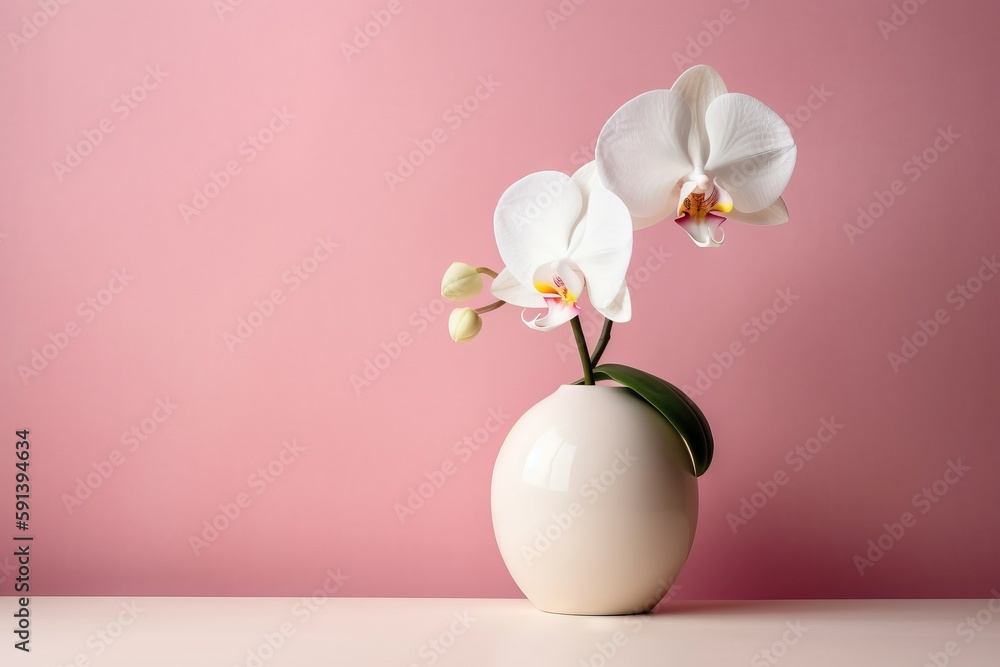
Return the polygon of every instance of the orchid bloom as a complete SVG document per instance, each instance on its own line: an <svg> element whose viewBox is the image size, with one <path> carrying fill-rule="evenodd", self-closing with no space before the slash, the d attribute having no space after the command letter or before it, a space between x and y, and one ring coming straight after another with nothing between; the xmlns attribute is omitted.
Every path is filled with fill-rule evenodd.
<svg viewBox="0 0 1000 667"><path fill-rule="evenodd" d="M718 247L724 238L716 233L727 216L748 224L771 225L787 222L788 212L780 196L791 177L797 152L790 130L778 114L751 96L728 92L719 73L707 66L699 65L686 70L669 90L648 91L626 103L609 119L599 136L595 154L600 182L627 204L636 230L673 215L699 247Z"/></svg>
<svg viewBox="0 0 1000 667"><path fill-rule="evenodd" d="M547 313L528 319L522 313L522 320L531 328L547 331L567 322L581 312L579 301L585 287L591 303L598 312L614 322L628 321L631 316L631 306L625 278L632 250L632 222L625 204L609 190L593 187L593 181L553 171L532 173L511 185L502 195L495 211L494 224L498 249L506 266L492 283L491 291L498 299L527 308L547 308Z"/></svg>

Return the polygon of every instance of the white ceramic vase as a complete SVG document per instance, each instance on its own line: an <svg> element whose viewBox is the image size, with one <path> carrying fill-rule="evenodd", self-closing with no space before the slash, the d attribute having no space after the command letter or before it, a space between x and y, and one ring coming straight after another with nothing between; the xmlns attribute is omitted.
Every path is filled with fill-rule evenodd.
<svg viewBox="0 0 1000 667"><path fill-rule="evenodd" d="M491 501L494 530L501 555L512 577L528 599L540 610L562 614L599 615L638 613L652 609L668 590L686 561L695 533L698 508L698 491L692 463L679 433L653 408L624 387L564 385L528 410L513 426L499 452L493 472Z"/></svg>

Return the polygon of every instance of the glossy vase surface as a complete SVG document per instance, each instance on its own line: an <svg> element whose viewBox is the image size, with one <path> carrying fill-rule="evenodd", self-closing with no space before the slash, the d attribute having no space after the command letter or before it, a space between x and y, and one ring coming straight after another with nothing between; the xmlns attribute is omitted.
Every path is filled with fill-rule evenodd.
<svg viewBox="0 0 1000 667"><path fill-rule="evenodd" d="M699 491L688 452L678 432L653 408L625 387L565 385L529 409L513 426L499 452L492 477L491 502L494 531L503 560L519 588L538 609L554 613L596 615L636 613L651 610L672 585L687 559L696 529Z"/></svg>

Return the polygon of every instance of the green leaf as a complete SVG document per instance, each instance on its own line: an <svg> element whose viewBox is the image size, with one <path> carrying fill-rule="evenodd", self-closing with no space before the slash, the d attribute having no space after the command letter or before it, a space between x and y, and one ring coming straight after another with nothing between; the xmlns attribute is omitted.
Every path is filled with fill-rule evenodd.
<svg viewBox="0 0 1000 667"><path fill-rule="evenodd" d="M681 436L687 447L697 476L704 475L711 463L714 451L714 442L709 425L703 413L693 401L677 387L657 377L638 369L618 364L603 364L594 368L594 380L609 380L617 382L629 388L662 414Z"/></svg>

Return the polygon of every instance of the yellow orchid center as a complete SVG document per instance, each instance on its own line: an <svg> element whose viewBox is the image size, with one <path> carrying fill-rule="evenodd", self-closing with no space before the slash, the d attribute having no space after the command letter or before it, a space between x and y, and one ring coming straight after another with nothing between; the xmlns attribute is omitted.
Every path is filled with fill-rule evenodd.
<svg viewBox="0 0 1000 667"><path fill-rule="evenodd" d="M721 196L724 191L720 188L715 187L709 192L692 192L684 197L678 210L679 217L686 215L698 220L702 220L712 211L727 213L731 212L733 207L731 198Z"/></svg>
<svg viewBox="0 0 1000 667"><path fill-rule="evenodd" d="M681 189L681 195L678 207L678 217L675 221L689 234L696 244L702 247L716 247L720 245L723 237L715 233L726 218L716 213L729 214L733 209L733 199L727 191L712 181L707 175L702 174L685 183Z"/></svg>
<svg viewBox="0 0 1000 667"><path fill-rule="evenodd" d="M556 299L568 305L572 305L577 302L578 296L569 290L564 281L559 275L553 275L553 285L540 282L535 282L535 287L538 292L544 295L553 295L551 296L545 296L546 299Z"/></svg>

